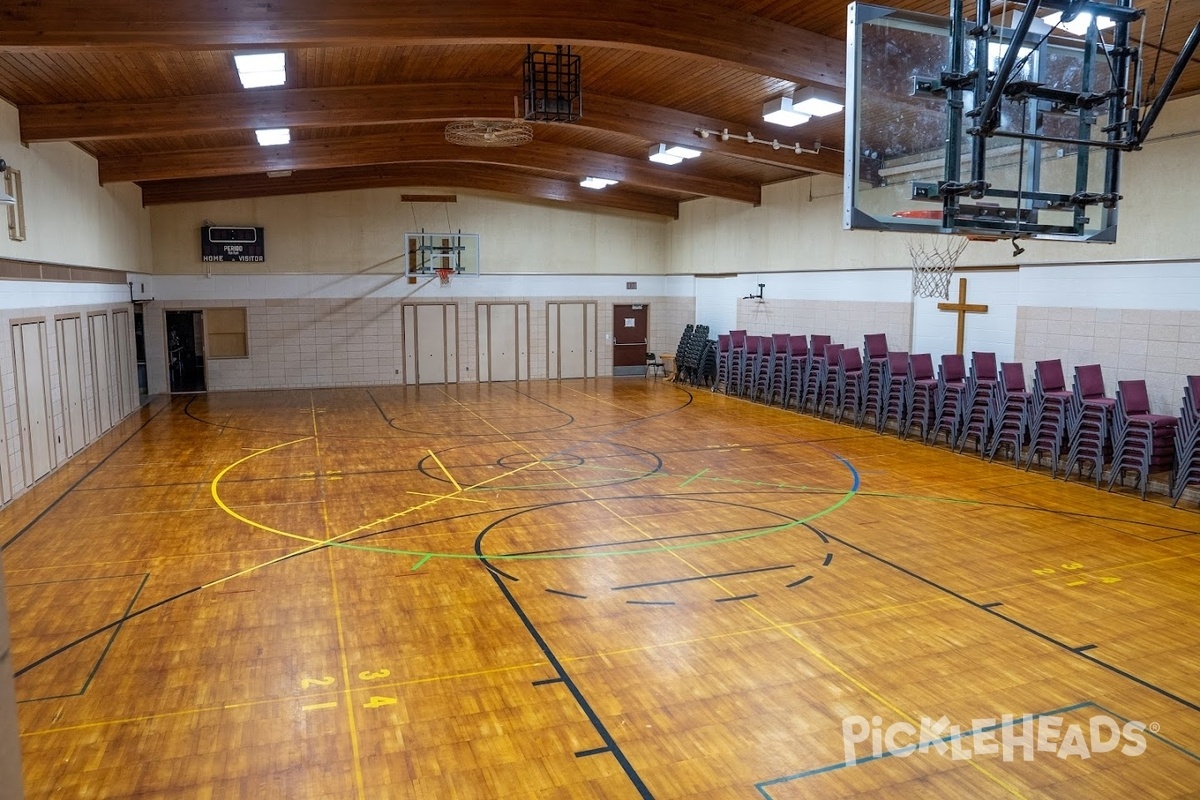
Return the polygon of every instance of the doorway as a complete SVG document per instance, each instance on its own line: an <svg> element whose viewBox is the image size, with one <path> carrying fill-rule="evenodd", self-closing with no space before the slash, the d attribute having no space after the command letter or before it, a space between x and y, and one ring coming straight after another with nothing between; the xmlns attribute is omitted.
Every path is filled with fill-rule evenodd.
<svg viewBox="0 0 1200 800"><path fill-rule="evenodd" d="M190 393L206 391L204 348L203 312L198 310L165 311L169 381L170 393Z"/></svg>
<svg viewBox="0 0 1200 800"><path fill-rule="evenodd" d="M648 317L648 306L644 304L613 305L613 376L645 375L647 367Z"/></svg>

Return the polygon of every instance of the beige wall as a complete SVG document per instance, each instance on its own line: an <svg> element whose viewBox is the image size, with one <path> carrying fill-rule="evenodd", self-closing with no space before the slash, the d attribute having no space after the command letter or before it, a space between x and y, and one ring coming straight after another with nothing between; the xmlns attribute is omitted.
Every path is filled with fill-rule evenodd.
<svg viewBox="0 0 1200 800"><path fill-rule="evenodd" d="M150 271L151 263L149 214L141 207L141 190L133 184L99 185L96 160L73 145L65 143L36 144L26 147L20 143L18 112L13 106L0 100L0 157L21 173L27 237L25 241L11 241L7 234L7 215L0 209L0 257L31 261L122 270Z"/></svg>
<svg viewBox="0 0 1200 800"><path fill-rule="evenodd" d="M670 226L670 272L676 274L879 268L910 265L903 234L842 230L842 178L818 176L764 187L762 206L755 208L721 199L703 199L682 204L680 219ZM1116 245L1051 242L1023 242L1026 252L1015 260L1008 242L971 242L959 262L962 266L1183 259L1196 259L1200 252L1194 232L1194 208L1200 195L1200 95L1169 102L1144 149L1124 156L1121 212Z"/></svg>
<svg viewBox="0 0 1200 800"><path fill-rule="evenodd" d="M481 234L481 269L482 273L661 274L667 261L667 220L459 194L457 203L403 203L400 195L423 190L398 188L351 191L218 202L167 205L152 207L154 273L164 274L212 274L281 273L387 274L403 272L404 233L423 229L433 232L458 231ZM217 225L249 225L265 227L266 262L261 264L205 263L199 259L199 230L206 219Z"/></svg>

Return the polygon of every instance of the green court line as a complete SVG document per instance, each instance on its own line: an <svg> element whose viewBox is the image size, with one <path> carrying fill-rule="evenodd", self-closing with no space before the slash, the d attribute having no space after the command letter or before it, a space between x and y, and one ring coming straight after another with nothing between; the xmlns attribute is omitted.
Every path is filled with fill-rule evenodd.
<svg viewBox="0 0 1200 800"><path fill-rule="evenodd" d="M687 485L700 477L705 473L708 472L709 468L704 468L680 484L680 488Z"/></svg>
<svg viewBox="0 0 1200 800"><path fill-rule="evenodd" d="M422 557L411 567L411 571L416 571L423 565L433 557L433 553L427 553Z"/></svg>

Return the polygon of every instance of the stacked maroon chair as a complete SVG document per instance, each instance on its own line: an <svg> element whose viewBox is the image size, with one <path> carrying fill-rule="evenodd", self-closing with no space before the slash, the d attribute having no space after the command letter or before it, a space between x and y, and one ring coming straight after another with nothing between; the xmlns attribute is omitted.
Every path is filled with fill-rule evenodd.
<svg viewBox="0 0 1200 800"><path fill-rule="evenodd" d="M731 391L735 394L740 394L747 360L746 343L746 330L730 331L731 347L731 365L726 395Z"/></svg>
<svg viewBox="0 0 1200 800"><path fill-rule="evenodd" d="M768 401L771 381L771 371L773 360L773 338L769 336L760 336L758 353L755 362L754 379L750 395L751 399Z"/></svg>
<svg viewBox="0 0 1200 800"><path fill-rule="evenodd" d="M964 357L960 354L946 354L941 357L938 373L938 389L936 418L931 437L927 440L928 444L936 443L938 436L945 432L947 446L954 448L961 433L967 400L967 377Z"/></svg>
<svg viewBox="0 0 1200 800"><path fill-rule="evenodd" d="M914 425L919 427L922 441L929 437L937 404L939 381L934 375L934 368L931 354L912 354L909 359L905 401L906 409L902 433L903 438L907 439L911 430Z"/></svg>
<svg viewBox="0 0 1200 800"><path fill-rule="evenodd" d="M1174 462L1174 438L1179 419L1173 416L1152 414L1145 380L1119 381L1116 401L1112 465L1108 485L1109 492L1117 481L1123 482L1125 473L1132 472L1144 501L1150 472L1163 469L1170 470Z"/></svg>
<svg viewBox="0 0 1200 800"><path fill-rule="evenodd" d="M789 334L784 334L773 334L771 338L771 359L768 380L766 399L768 405L773 404L777 396L783 406L787 391L787 382L789 371Z"/></svg>
<svg viewBox="0 0 1200 800"><path fill-rule="evenodd" d="M727 334L718 334L717 361L717 376L713 388L714 392L719 389L725 394L729 393L731 379L732 355L731 337Z"/></svg>
<svg viewBox="0 0 1200 800"><path fill-rule="evenodd" d="M1066 440L1068 415L1070 411L1073 394L1066 386L1061 360L1036 361L1034 384L1031 429L1031 441L1024 469L1029 470L1036 456L1040 465L1042 454L1050 456L1051 477L1056 477L1060 459Z"/></svg>
<svg viewBox="0 0 1200 800"><path fill-rule="evenodd" d="M813 334L810 338L809 352L805 367L804 390L797 410L803 410L811 401L814 414L820 401L821 386L819 380L825 365L825 348L832 341L830 336Z"/></svg>
<svg viewBox="0 0 1200 800"><path fill-rule="evenodd" d="M1076 366L1074 388L1068 425L1069 450L1064 478L1068 480L1077 467L1082 479L1084 466L1090 463L1097 488L1100 484L1111 438L1110 433L1117 400L1106 396L1101 364Z"/></svg>
<svg viewBox="0 0 1200 800"><path fill-rule="evenodd" d="M738 395L753 399L755 386L761 355L761 341L763 337L755 335L747 335L745 339L744 358L740 381L738 387Z"/></svg>
<svg viewBox="0 0 1200 800"><path fill-rule="evenodd" d="M785 408L794 406L799 407L803 396L808 348L807 336L801 335L793 335L788 338L788 368L785 394L783 404Z"/></svg>
<svg viewBox="0 0 1200 800"><path fill-rule="evenodd" d="M817 371L814 381L816 392L816 397L812 415L820 417L824 415L824 409L828 406L836 410L838 397L837 390L837 376L839 367L840 351L844 349L844 345L831 343L824 346L822 356L814 363Z"/></svg>
<svg viewBox="0 0 1200 800"><path fill-rule="evenodd" d="M1171 494L1173 499L1172 507L1176 506L1187 486L1200 484L1200 376L1188 376L1185 388L1179 424L1176 429L1175 442L1175 470L1172 476Z"/></svg>
<svg viewBox="0 0 1200 800"><path fill-rule="evenodd" d="M844 348L839 352L838 369L836 376L837 406L835 421L840 422L848 412L852 421L857 425L860 418L867 377L861 353L858 348Z"/></svg>
<svg viewBox="0 0 1200 800"><path fill-rule="evenodd" d="M865 334L863 353L867 368L866 381L866 391L869 395L872 391L882 396L883 371L887 361L888 349L886 333Z"/></svg>
<svg viewBox="0 0 1200 800"><path fill-rule="evenodd" d="M983 456L990 438L991 428L993 421L993 396L998 380L997 364L995 353L985 352L973 352L970 370L967 380L966 396L968 401L964 416L964 422L957 445L958 452L963 452L968 441L974 437L977 451Z"/></svg>
<svg viewBox="0 0 1200 800"><path fill-rule="evenodd" d="M992 462L1002 446L1009 446L1015 468L1019 466L1022 448L1026 441L1030 424L1030 412L1033 394L1026 390L1023 364L1011 363L1001 363L1001 376L993 396L992 434L988 447L988 459Z"/></svg>
<svg viewBox="0 0 1200 800"><path fill-rule="evenodd" d="M877 433L882 431L885 407L887 403L890 383L893 377L903 378L903 358L907 358L907 353L889 353L880 370L878 380L869 372L859 424L861 426L870 414ZM898 365L901 371L898 375L893 368Z"/></svg>
<svg viewBox="0 0 1200 800"><path fill-rule="evenodd" d="M908 374L908 353L897 351L889 354L885 367L883 385L882 412L876 421L876 432L882 434L886 429L888 422L894 420L898 435L902 429L906 410Z"/></svg>

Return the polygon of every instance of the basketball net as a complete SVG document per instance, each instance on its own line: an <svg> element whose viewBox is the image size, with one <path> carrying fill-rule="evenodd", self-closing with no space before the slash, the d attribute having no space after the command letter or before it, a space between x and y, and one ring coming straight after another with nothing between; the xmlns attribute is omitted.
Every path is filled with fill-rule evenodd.
<svg viewBox="0 0 1200 800"><path fill-rule="evenodd" d="M440 282L440 287L448 287L451 283L451 279L454 272L454 268L444 267L440 267L434 270Z"/></svg>
<svg viewBox="0 0 1200 800"><path fill-rule="evenodd" d="M966 237L947 235L914 235L906 237L906 244L912 260L913 279L912 290L914 296L919 297L948 299L950 282L956 263L969 241Z"/></svg>

